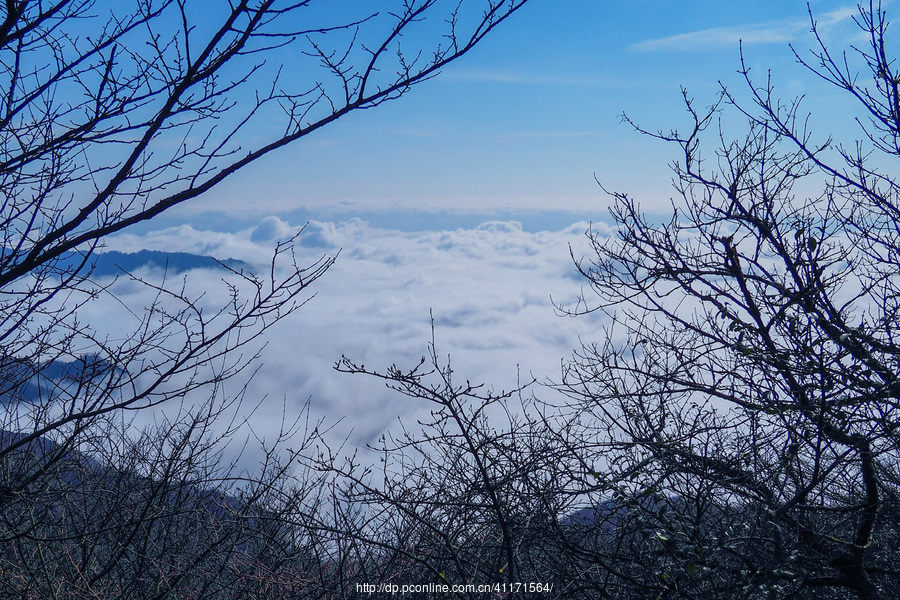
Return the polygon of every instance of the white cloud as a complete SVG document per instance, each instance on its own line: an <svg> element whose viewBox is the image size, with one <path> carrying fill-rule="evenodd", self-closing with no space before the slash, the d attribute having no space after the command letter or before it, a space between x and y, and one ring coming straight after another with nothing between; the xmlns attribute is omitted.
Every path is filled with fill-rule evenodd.
<svg viewBox="0 0 900 600"><path fill-rule="evenodd" d="M579 334L589 339L599 330L591 319L565 319L556 315L550 297L558 302L573 303L583 283L574 273L568 246L572 243L576 256L587 254L586 223L577 223L563 231L528 233L516 222L492 221L471 229L409 233L375 228L357 218L343 223L310 222L295 248L299 264L310 263L323 254L341 253L335 266L312 287L317 297L296 313L268 332L259 372L250 387L250 399L266 395L280 407L282 397L295 412L310 397L314 416L325 416L330 423L343 419L336 430L341 437L352 431L351 444L361 444L374 439L400 417L412 424L432 408L400 396L374 379L337 373L332 367L342 354L371 368L383 369L396 362L401 367L413 367L424 353L431 336L430 310L434 317L438 352L450 356L460 377L506 389L516 385L518 368L526 378L530 372L540 379L559 376L560 361L579 345ZM120 236L109 241L109 248L128 251L141 248L196 252L266 264L275 239L283 239L301 228L269 217L253 228L233 234L196 230L186 226L135 236ZM210 285L204 303L213 304L227 289L213 281L216 276L206 272L200 285ZM257 432L274 427L272 413L264 411L257 417ZM128 296L131 306L140 306L140 299ZM93 310L115 311L114 305Z"/></svg>
<svg viewBox="0 0 900 600"><path fill-rule="evenodd" d="M252 231L250 238L253 243L276 242L288 239L296 232L287 223L275 216L270 216L263 219Z"/></svg>
<svg viewBox="0 0 900 600"><path fill-rule="evenodd" d="M744 45L786 43L797 40L810 30L810 22L808 18L776 20L760 23L706 29L639 42L630 46L629 50L639 52L657 52L700 51L718 48L736 47L740 42ZM832 11L816 16L818 28L822 31L847 20L857 13L857 9L848 7Z"/></svg>
<svg viewBox="0 0 900 600"><path fill-rule="evenodd" d="M636 52L681 51L700 51L723 47L735 47L740 41L746 45L753 44L785 43L795 40L803 31L808 29L808 22L801 20L786 20L764 23L706 29L644 41L631 45L628 49Z"/></svg>

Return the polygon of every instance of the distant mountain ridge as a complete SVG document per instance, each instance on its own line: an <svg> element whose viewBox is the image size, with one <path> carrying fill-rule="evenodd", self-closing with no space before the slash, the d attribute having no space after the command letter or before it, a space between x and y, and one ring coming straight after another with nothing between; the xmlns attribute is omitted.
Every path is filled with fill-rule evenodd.
<svg viewBox="0 0 900 600"><path fill-rule="evenodd" d="M170 252L151 250L141 250L133 253L127 253L116 251L103 251L92 256L89 262L93 265L92 275L101 277L118 275L124 272L129 273L141 268L155 268L167 271L171 273L181 273L196 269L229 269L247 272L253 271L251 266L243 261L231 258L219 260L211 256L180 252ZM66 257L66 261L80 261L80 257L73 252L71 257Z"/></svg>
<svg viewBox="0 0 900 600"><path fill-rule="evenodd" d="M85 264L80 270L84 274L90 270L91 275L97 277L115 276L145 268L164 270L174 275L196 269L225 270L229 269L239 272L251 273L254 267L243 261L232 258L221 260L211 256L194 254L185 252L173 252L153 250L142 250L130 253L111 250L99 250L91 254ZM83 253L71 251L62 254L50 267L55 271L65 271L70 272L82 265L84 258ZM8 258L12 255L21 253L11 249L0 247L0 259Z"/></svg>

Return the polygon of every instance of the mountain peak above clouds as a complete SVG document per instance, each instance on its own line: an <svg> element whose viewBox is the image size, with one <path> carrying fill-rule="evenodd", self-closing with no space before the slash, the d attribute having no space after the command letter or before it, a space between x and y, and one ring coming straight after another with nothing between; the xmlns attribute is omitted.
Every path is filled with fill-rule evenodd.
<svg viewBox="0 0 900 600"><path fill-rule="evenodd" d="M146 268L165 270L172 274L181 273L195 269L230 269L236 271L251 272L252 268L249 264L239 260L231 258L220 260L213 257L183 252L170 252L151 250L141 250L136 252L130 253L115 251L105 251L97 254L90 259L93 266L92 275L96 277L114 276L132 272L139 269ZM70 260L75 260L78 256L73 256Z"/></svg>

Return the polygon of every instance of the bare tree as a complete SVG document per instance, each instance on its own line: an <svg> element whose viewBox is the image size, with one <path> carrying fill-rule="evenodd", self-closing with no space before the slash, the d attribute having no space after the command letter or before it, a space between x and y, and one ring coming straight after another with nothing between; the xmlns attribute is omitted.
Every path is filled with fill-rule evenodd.
<svg viewBox="0 0 900 600"><path fill-rule="evenodd" d="M508 392L497 392L458 378L447 360L440 360L432 340L427 357L410 370L393 366L384 371L372 371L345 358L336 366L339 371L372 376L384 380L388 387L431 406L430 418L404 426L395 434L388 432L370 449L379 460L373 467L367 460L324 454L321 460L321 470L334 473L346 511L334 523L347 545L344 555L363 558L351 561L361 580L383 585L420 586L418 593L406 588L411 597L437 597L482 598L489 594L499 597L565 597L572 592L556 569L556 558L544 537L552 531L551 523L569 508L552 474L568 472L558 466L569 457L558 451L568 449L546 435L545 417L525 391L530 382Z"/></svg>
<svg viewBox="0 0 900 600"><path fill-rule="evenodd" d="M584 346L566 370L563 387L581 409L572 440L597 475L585 493L613 500L615 509L597 514L605 534L571 540L573 549L604 567L604 579L613 597L758 598L890 598L900 592L900 572L897 568L898 418L900 406L897 275L900 256L899 183L890 168L900 153L900 80L890 51L886 17L878 3L861 4L856 19L868 45L834 55L811 24L819 48L797 58L815 74L852 95L861 103L860 139L844 145L810 132L799 102L779 102L769 79L760 84L743 68L751 100L743 101L726 89L713 107L702 111L684 94L691 122L686 131L642 132L679 147L682 157L674 166L678 197L671 217L661 222L643 214L630 196L615 192L614 236L590 235L597 255L578 264L597 296L575 310L604 310L611 322L604 342ZM716 117L727 110L746 118L746 136L732 140Z"/></svg>
<svg viewBox="0 0 900 600"><path fill-rule="evenodd" d="M381 4L377 13L367 1L341 5L310 0L249 2L18 0L0 6L0 399L3 405L0 445L0 535L6 546L0 566L0 587L9 597L249 597L251 587L261 594L282 575L297 582L328 579L295 515L315 513L320 487L292 477L270 447L260 473L246 474L215 462L220 442L235 432L222 418L244 392L226 388L229 378L248 372L265 331L306 302L309 286L332 265L332 256L301 266L292 255L291 242L277 246L268 273L231 272L227 277L229 302L211 307L177 277L155 282L122 275L153 293L147 307L125 307L134 317L132 330L109 333L84 318L84 308L101 296L115 296L116 286L91 277L92 256L106 237L216 188L244 167L350 113L395 99L468 51L526 2L522 0L407 0ZM135 437L133 416L175 400L184 410ZM313 426L284 460L299 457L319 433Z"/></svg>
<svg viewBox="0 0 900 600"><path fill-rule="evenodd" d="M5 597L40 598L244 598L253 597L290 598L326 596L328 565L316 559L314 540L300 527L292 527L298 514L315 514L321 503L322 478L294 470L292 462L315 438L311 431L283 432L303 445L287 455L281 447L268 451L257 473L240 470L221 444L223 408L209 404L205 413L196 409L166 420L138 434L109 420L94 425L78 439L80 450L63 449L45 437L4 456L4 482L17 486L2 508L3 551L0 555L0 589ZM5 431L3 443L12 444L12 434Z"/></svg>

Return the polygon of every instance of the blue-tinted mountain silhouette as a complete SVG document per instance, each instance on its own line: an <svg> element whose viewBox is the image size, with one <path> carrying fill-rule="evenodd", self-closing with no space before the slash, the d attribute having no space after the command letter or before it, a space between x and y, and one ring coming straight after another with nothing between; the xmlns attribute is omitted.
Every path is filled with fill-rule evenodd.
<svg viewBox="0 0 900 600"><path fill-rule="evenodd" d="M176 274L195 269L231 269L238 272L251 273L253 269L249 264L237 259L230 258L219 260L211 256L180 252L169 252L149 250L142 250L132 253L127 253L116 251L97 251L90 255L86 262L82 253L73 251L64 253L56 260L46 265L36 267L36 271L47 267L56 272L71 272L77 269L83 274L90 272L92 277L106 277L129 273L142 268L149 268L165 270L170 274ZM10 255L17 254L24 258L24 254L0 247L0 259L10 258Z"/></svg>
<svg viewBox="0 0 900 600"><path fill-rule="evenodd" d="M166 269L171 275L195 269L231 269L248 273L252 270L249 264L242 261L230 258L221 261L209 256L180 252L169 252L145 250L132 253L126 253L115 251L104 251L96 254L90 258L89 263L93 265L92 275L98 277L119 275L124 272L129 273L141 268L148 268ZM75 267L80 261L80 256L74 253L64 259Z"/></svg>

